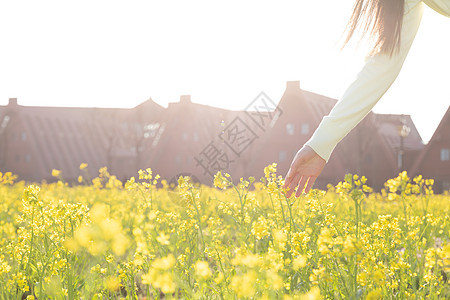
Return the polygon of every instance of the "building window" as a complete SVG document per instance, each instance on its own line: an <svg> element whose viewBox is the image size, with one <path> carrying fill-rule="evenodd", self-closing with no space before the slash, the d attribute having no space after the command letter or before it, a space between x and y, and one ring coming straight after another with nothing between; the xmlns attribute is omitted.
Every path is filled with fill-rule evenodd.
<svg viewBox="0 0 450 300"><path fill-rule="evenodd" d="M303 123L301 126L301 134L305 135L308 134L309 134L310 130L309 125L308 123Z"/></svg>
<svg viewBox="0 0 450 300"><path fill-rule="evenodd" d="M187 141L188 139L188 133L183 133L182 138L183 141Z"/></svg>
<svg viewBox="0 0 450 300"><path fill-rule="evenodd" d="M25 162L29 163L31 160L31 155L30 154L26 154L25 157Z"/></svg>
<svg viewBox="0 0 450 300"><path fill-rule="evenodd" d="M176 155L175 160L176 164L180 164L181 162L181 156L180 155Z"/></svg>
<svg viewBox="0 0 450 300"><path fill-rule="evenodd" d="M286 130L288 135L294 135L294 124L290 123L289 122L286 126Z"/></svg>
<svg viewBox="0 0 450 300"><path fill-rule="evenodd" d="M450 149L446 148L444 148L440 150L440 157L441 161L449 161L450 159Z"/></svg>
<svg viewBox="0 0 450 300"><path fill-rule="evenodd" d="M197 132L194 132L193 135L193 139L196 143L199 139L199 136Z"/></svg>
<svg viewBox="0 0 450 300"><path fill-rule="evenodd" d="M8 123L10 119L10 118L7 114L3 119L0 126L1 129L5 129L8 124Z"/></svg>
<svg viewBox="0 0 450 300"><path fill-rule="evenodd" d="M279 156L278 158L279 162L282 162L286 160L286 153L285 151L281 151L279 152Z"/></svg>
<svg viewBox="0 0 450 300"><path fill-rule="evenodd" d="M160 127L159 123L151 123L144 126L144 138L154 138L157 132Z"/></svg>
<svg viewBox="0 0 450 300"><path fill-rule="evenodd" d="M25 132L21 132L21 133L20 137L22 141L26 141L26 139L27 137Z"/></svg>

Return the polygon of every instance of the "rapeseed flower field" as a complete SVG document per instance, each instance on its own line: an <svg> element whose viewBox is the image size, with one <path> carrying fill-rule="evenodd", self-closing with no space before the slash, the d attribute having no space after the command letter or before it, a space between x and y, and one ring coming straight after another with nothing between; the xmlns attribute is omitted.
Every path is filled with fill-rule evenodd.
<svg viewBox="0 0 450 300"><path fill-rule="evenodd" d="M434 195L432 191L433 179L409 178L406 172L386 182L385 189L379 194L366 185L366 178L348 174L342 182L326 191L314 190L297 198L286 198L283 189L283 177L276 175L276 164L265 167L265 177L258 180L252 178L235 181L227 174L218 173L214 179L214 187L196 185L187 177L180 177L176 187L169 186L149 169L140 171L137 176L122 184L103 167L97 177L91 180L87 176L87 164L81 164L79 185L71 186L63 181L63 172L55 170L51 173L60 180L54 183L31 185L15 181L15 175L0 172L0 295L2 299L301 299L450 299L450 245L449 194Z"/></svg>

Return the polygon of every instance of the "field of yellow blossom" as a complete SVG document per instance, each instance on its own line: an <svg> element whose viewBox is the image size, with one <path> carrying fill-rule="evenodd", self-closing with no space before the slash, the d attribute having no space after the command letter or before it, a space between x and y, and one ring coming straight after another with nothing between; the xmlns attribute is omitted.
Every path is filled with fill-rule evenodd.
<svg viewBox="0 0 450 300"><path fill-rule="evenodd" d="M31 185L15 181L15 176L9 173L0 174L0 299L450 299L450 198L449 194L434 195L432 189L433 181L418 177L410 179L405 171L387 182L385 190L375 194L366 184L366 178L348 174L344 181L326 191L314 190L308 194L287 199L282 188L284 178L276 175L276 164L265 167L265 177L258 180L251 178L233 182L229 175L217 173L212 187L194 185L187 177L180 177L176 188L169 186L149 169L141 171L125 183L120 182L103 167L97 178L89 180L85 164L80 165L79 185L71 186L64 182L64 174L55 169L52 174L60 180L56 182Z"/></svg>

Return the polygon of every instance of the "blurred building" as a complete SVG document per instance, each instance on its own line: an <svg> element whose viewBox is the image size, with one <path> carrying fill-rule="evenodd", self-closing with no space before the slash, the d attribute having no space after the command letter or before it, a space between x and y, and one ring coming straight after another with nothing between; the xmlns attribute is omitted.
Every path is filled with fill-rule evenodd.
<svg viewBox="0 0 450 300"><path fill-rule="evenodd" d="M92 177L100 167L107 166L111 172L123 178L134 175L139 166L145 163L143 153L156 138L159 127L158 118L165 109L153 101L149 100L132 109L102 108L48 107L19 106L16 98L10 98L8 106L0 106L0 168L1 172L10 171L18 175L20 179L31 181L52 180L51 173L52 169L62 170L62 176L68 181L75 181L80 174L79 165L88 162Z"/></svg>
<svg viewBox="0 0 450 300"><path fill-rule="evenodd" d="M170 103L166 109L150 99L132 109L106 108L41 107L20 106L15 98L11 98L7 106L0 106L0 171L10 171L19 175L20 179L31 181L54 180L51 176L51 169L60 169L66 181L74 182L81 173L78 166L82 163L88 163L91 176L95 176L100 167L107 166L109 171L120 179L125 180L136 175L139 169L151 168L169 182L175 182L179 175L188 175L205 184L211 184L213 176L218 170L229 173L236 180L242 177L262 177L264 167L274 162L278 162L278 174L285 175L296 152L311 136L323 117L330 112L337 100L300 89L299 81L289 81L281 99L276 101L262 93L244 105L241 111L227 110L192 102L189 95L181 96L178 102ZM384 182L404 170L436 179L442 189L448 189L450 179L448 162L450 145L450 115L448 111L429 144L425 147L412 119L407 115L386 115L371 113L337 146L323 172L316 182L315 187L326 188L326 184L335 184L342 179L346 173L355 173L367 176L369 185L377 189L382 188Z"/></svg>
<svg viewBox="0 0 450 300"><path fill-rule="evenodd" d="M413 164L412 171L413 174L420 174L427 178L431 178L435 179L435 188L437 192L442 192L446 190L450 190L450 107L449 107L435 132L430 140Z"/></svg>

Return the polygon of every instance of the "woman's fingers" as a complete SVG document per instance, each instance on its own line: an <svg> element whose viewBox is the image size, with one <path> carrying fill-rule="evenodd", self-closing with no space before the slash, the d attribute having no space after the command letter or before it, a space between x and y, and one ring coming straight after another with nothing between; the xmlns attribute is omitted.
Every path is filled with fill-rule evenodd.
<svg viewBox="0 0 450 300"><path fill-rule="evenodd" d="M303 192L308 193L312 188L317 178L322 171L326 163L326 161L317 154L313 149L308 146L304 146L303 148L299 150L295 156L288 172L285 179L285 183L284 188L287 189L286 196L290 197L294 191L297 186L297 190L294 196L299 197Z"/></svg>
<svg viewBox="0 0 450 300"><path fill-rule="evenodd" d="M299 182L298 181L297 190L295 196L298 197L300 196L306 183L308 179L308 176L302 176Z"/></svg>
<svg viewBox="0 0 450 300"><path fill-rule="evenodd" d="M317 178L317 176L310 176L308 180L308 182L305 189L305 193L308 193L310 191L314 184Z"/></svg>
<svg viewBox="0 0 450 300"><path fill-rule="evenodd" d="M293 174L291 167L288 171L287 175L285 177L285 183L283 187L286 189L289 186L293 179L294 175L294 172Z"/></svg>
<svg viewBox="0 0 450 300"><path fill-rule="evenodd" d="M286 178L284 188L288 190L286 194L287 197L289 198L292 194L295 188L301 177L300 174L292 172L290 169Z"/></svg>

